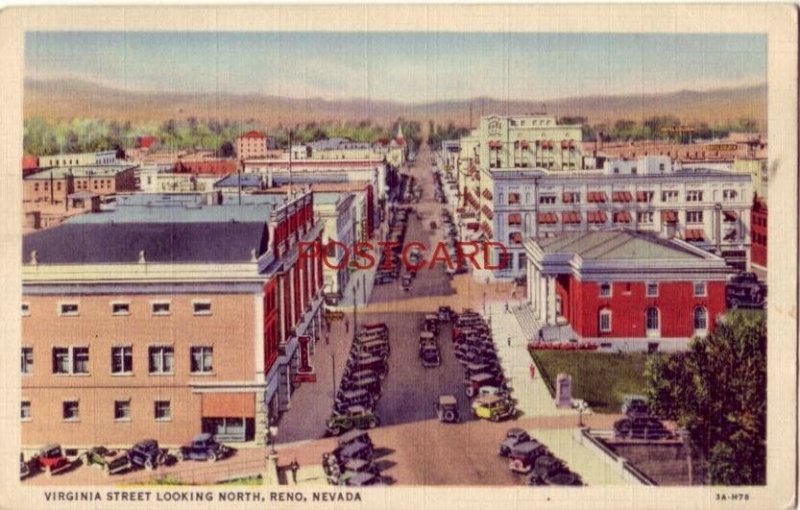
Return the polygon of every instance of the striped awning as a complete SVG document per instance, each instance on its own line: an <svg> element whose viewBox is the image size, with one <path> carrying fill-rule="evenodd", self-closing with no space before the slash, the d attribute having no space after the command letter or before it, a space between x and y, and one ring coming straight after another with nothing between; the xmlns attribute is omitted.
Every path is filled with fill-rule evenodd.
<svg viewBox="0 0 800 510"><path fill-rule="evenodd" d="M489 220L493 219L493 212L485 205L481 207L481 211Z"/></svg>
<svg viewBox="0 0 800 510"><path fill-rule="evenodd" d="M562 195L562 202L565 203L572 203L574 202L573 197L573 193L569 192L564 192Z"/></svg>
<svg viewBox="0 0 800 510"><path fill-rule="evenodd" d="M685 240L690 241L703 241L705 237L703 229L687 229L684 236Z"/></svg>
<svg viewBox="0 0 800 510"><path fill-rule="evenodd" d="M522 215L519 213L510 213L508 216L508 224L511 225L521 225L522 223Z"/></svg>
<svg viewBox="0 0 800 510"><path fill-rule="evenodd" d="M673 210L663 210L665 211L661 211L661 217L662 221L666 222L671 223L677 222L677 211Z"/></svg>
<svg viewBox="0 0 800 510"><path fill-rule="evenodd" d="M612 202L632 202L632 194L627 191L616 191L612 193Z"/></svg>
<svg viewBox="0 0 800 510"><path fill-rule="evenodd" d="M607 214L603 211L596 211L594 212L588 212L587 218L589 223L599 224L603 224L607 222Z"/></svg>
<svg viewBox="0 0 800 510"><path fill-rule="evenodd" d="M488 147L491 149L500 149L502 146L502 142L498 141L489 141L488 143Z"/></svg>
<svg viewBox="0 0 800 510"><path fill-rule="evenodd" d="M581 214L577 212L562 212L562 223L567 224L581 224Z"/></svg>
<svg viewBox="0 0 800 510"><path fill-rule="evenodd" d="M537 213L537 223L542 224L553 224L558 223L558 218L556 213L544 212L546 213Z"/></svg>
<svg viewBox="0 0 800 510"><path fill-rule="evenodd" d="M617 211L613 213L614 223L631 223L632 219L630 212L626 211Z"/></svg>
<svg viewBox="0 0 800 510"><path fill-rule="evenodd" d="M509 242L512 244L522 244L522 233L520 232L511 232L509 235Z"/></svg>
<svg viewBox="0 0 800 510"><path fill-rule="evenodd" d="M604 203L608 200L605 192L599 191L591 191L587 193L587 201L591 203Z"/></svg>

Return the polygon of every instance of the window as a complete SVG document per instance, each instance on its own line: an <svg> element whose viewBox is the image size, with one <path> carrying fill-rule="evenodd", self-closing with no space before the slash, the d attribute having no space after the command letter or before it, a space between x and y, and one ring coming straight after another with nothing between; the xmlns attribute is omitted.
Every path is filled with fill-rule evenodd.
<svg viewBox="0 0 800 510"><path fill-rule="evenodd" d="M653 224L654 215L653 211L643 211L641 212L637 212L637 223L644 224Z"/></svg>
<svg viewBox="0 0 800 510"><path fill-rule="evenodd" d="M556 202L556 196L554 195L540 195L539 200L539 204L555 204Z"/></svg>
<svg viewBox="0 0 800 510"><path fill-rule="evenodd" d="M648 332L657 332L659 329L659 313L657 308L653 307L647 309L646 314L646 326Z"/></svg>
<svg viewBox="0 0 800 510"><path fill-rule="evenodd" d="M156 421L171 421L171 406L170 401L155 401L154 406L154 416Z"/></svg>
<svg viewBox="0 0 800 510"><path fill-rule="evenodd" d="M153 315L169 315L171 310L171 306L170 302L164 301L160 302L152 302L152 311Z"/></svg>
<svg viewBox="0 0 800 510"><path fill-rule="evenodd" d="M170 346L156 346L149 348L149 370L150 374L172 374L174 370L174 349Z"/></svg>
<svg viewBox="0 0 800 510"><path fill-rule="evenodd" d="M89 347L74 347L72 352L73 356L73 374L89 374Z"/></svg>
<svg viewBox="0 0 800 510"><path fill-rule="evenodd" d="M22 303L21 306L21 313L23 317L26 317L30 315L30 310L29 303Z"/></svg>
<svg viewBox="0 0 800 510"><path fill-rule="evenodd" d="M599 313L599 331L602 333L610 333L612 330L612 315L610 310L606 309L602 309Z"/></svg>
<svg viewBox="0 0 800 510"><path fill-rule="evenodd" d="M518 213L511 213L508 217L508 226L520 226L522 223L522 215Z"/></svg>
<svg viewBox="0 0 800 510"><path fill-rule="evenodd" d="M703 202L703 191L699 190L690 190L686 192L686 202Z"/></svg>
<svg viewBox="0 0 800 510"><path fill-rule="evenodd" d="M31 406L30 401L23 400L21 403L21 421L31 421Z"/></svg>
<svg viewBox="0 0 800 510"><path fill-rule="evenodd" d="M665 170L665 164L663 163L659 163L659 172L663 173Z"/></svg>
<svg viewBox="0 0 800 510"><path fill-rule="evenodd" d="M646 285L646 296L649 297L657 297L658 295L658 283L654 282L648 282Z"/></svg>
<svg viewBox="0 0 800 510"><path fill-rule="evenodd" d="M704 282L695 282L693 286L694 288L694 296L697 297L705 297L706 295L706 283Z"/></svg>
<svg viewBox="0 0 800 510"><path fill-rule="evenodd" d="M63 347L53 347L53 374L67 374L71 373L71 361L69 348Z"/></svg>
<svg viewBox="0 0 800 510"><path fill-rule="evenodd" d="M79 421L80 416L79 413L79 403L76 399L62 402L62 417L64 421Z"/></svg>
<svg viewBox="0 0 800 510"><path fill-rule="evenodd" d="M61 303L59 306L59 315L64 316L79 316L79 305L76 303Z"/></svg>
<svg viewBox="0 0 800 510"><path fill-rule="evenodd" d="M600 284L600 291L599 293L600 297L611 297L612 295L612 287L610 283L606 282Z"/></svg>
<svg viewBox="0 0 800 510"><path fill-rule="evenodd" d="M125 316L130 315L130 304L126 302L114 302L111 304L112 308L112 315L117 316Z"/></svg>
<svg viewBox="0 0 800 510"><path fill-rule="evenodd" d="M130 421L131 415L130 400L122 400L114 402L114 417L115 421Z"/></svg>
<svg viewBox="0 0 800 510"><path fill-rule="evenodd" d="M119 346L117 347L112 347L111 352L111 370L112 374L132 374L132 346Z"/></svg>
<svg viewBox="0 0 800 510"><path fill-rule="evenodd" d="M199 301L197 302L193 302L193 311L194 315L211 315L211 301Z"/></svg>
<svg viewBox="0 0 800 510"><path fill-rule="evenodd" d="M631 168L631 174L636 175L638 172L636 165Z"/></svg>
<svg viewBox="0 0 800 510"><path fill-rule="evenodd" d="M738 195L736 190L732 189L724 189L723 192L723 200L728 201L736 200Z"/></svg>
<svg viewBox="0 0 800 510"><path fill-rule="evenodd" d="M662 202L677 202L678 200L678 191L664 191L662 192L662 196L661 198Z"/></svg>
<svg viewBox="0 0 800 510"><path fill-rule="evenodd" d="M508 205L512 205L519 204L520 202L520 194L518 193L509 193L508 196Z"/></svg>
<svg viewBox="0 0 800 510"><path fill-rule="evenodd" d="M34 183L34 191L39 191L39 183Z"/></svg>
<svg viewBox="0 0 800 510"><path fill-rule="evenodd" d="M613 168L613 173L615 174L619 174L619 167L615 166Z"/></svg>
<svg viewBox="0 0 800 510"><path fill-rule="evenodd" d="M33 369L33 347L21 347L21 374L31 374Z"/></svg>
<svg viewBox="0 0 800 510"><path fill-rule="evenodd" d="M694 316L693 320L695 333L705 333L707 330L707 310L703 307L696 307L694 310Z"/></svg>
<svg viewBox="0 0 800 510"><path fill-rule="evenodd" d="M703 211L686 211L686 223L703 223Z"/></svg>
<svg viewBox="0 0 800 510"><path fill-rule="evenodd" d="M213 372L213 347L207 346L194 346L190 348L191 360L191 373L209 373Z"/></svg>

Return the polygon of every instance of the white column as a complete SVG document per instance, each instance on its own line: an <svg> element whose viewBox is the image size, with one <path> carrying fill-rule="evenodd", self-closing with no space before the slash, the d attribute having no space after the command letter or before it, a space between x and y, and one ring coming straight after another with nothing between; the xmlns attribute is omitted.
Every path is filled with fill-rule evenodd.
<svg viewBox="0 0 800 510"><path fill-rule="evenodd" d="M555 276L551 276L547 278L548 295L547 308L547 312L548 322L554 325L556 324L556 299L555 280Z"/></svg>
<svg viewBox="0 0 800 510"><path fill-rule="evenodd" d="M254 354L255 352L254 360L255 378L257 382L265 382L264 347L264 291L254 294L254 339L255 345Z"/></svg>
<svg viewBox="0 0 800 510"><path fill-rule="evenodd" d="M538 305L540 321L544 324L547 324L547 290L546 279L547 277L540 273L539 284L540 289L539 298L539 307Z"/></svg>

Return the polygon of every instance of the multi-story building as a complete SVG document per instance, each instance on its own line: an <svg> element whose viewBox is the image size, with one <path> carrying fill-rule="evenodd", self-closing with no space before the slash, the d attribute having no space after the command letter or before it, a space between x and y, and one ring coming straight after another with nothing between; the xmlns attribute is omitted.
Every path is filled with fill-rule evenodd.
<svg viewBox="0 0 800 510"><path fill-rule="evenodd" d="M314 209L324 224L321 249L324 250L325 261L323 268L324 291L326 299L332 302L339 300L350 279L350 260L356 240L356 202L354 193L322 192L314 192Z"/></svg>
<svg viewBox="0 0 800 510"><path fill-rule="evenodd" d="M235 151L238 159L262 158L267 157L268 148L268 138L265 133L257 131L250 131L236 138L235 143Z"/></svg>
<svg viewBox="0 0 800 510"><path fill-rule="evenodd" d="M679 239L662 239L656 235L621 228L592 232L565 232L551 237L526 240L525 245L529 303L542 325L540 340L595 342L603 349L668 350L684 349L692 338L713 332L717 319L725 310L725 288L727 279L734 271L722 258Z"/></svg>
<svg viewBox="0 0 800 510"><path fill-rule="evenodd" d="M118 163L116 150L94 152L61 154L44 156L39 157L39 164L41 168L50 167L94 166L99 165L113 165Z"/></svg>
<svg viewBox="0 0 800 510"><path fill-rule="evenodd" d="M671 164L667 157L648 157L635 161L619 161L607 162L604 170L565 173L536 169L489 169L491 187L467 187L462 197L464 209L471 211L474 218L461 219L462 227L475 227L484 238L500 242L507 246L505 257L498 249L494 253L492 262L501 267L494 276L515 277L525 273L523 239L549 237L557 234L621 227L678 237L708 251L713 251L735 266L743 269L749 266L748 254L751 240L750 217L753 193L750 175L731 171L695 169L685 170Z"/></svg>
<svg viewBox="0 0 800 510"><path fill-rule="evenodd" d="M87 191L100 195L108 195L120 192L134 191L136 187L135 171L136 166L128 164L122 165L100 165L46 168L23 177L23 202L58 204L66 204L69 195L76 192Z"/></svg>
<svg viewBox="0 0 800 510"><path fill-rule="evenodd" d="M220 192L207 195L119 195L115 211L82 215L51 229L23 237L22 342L22 442L29 449L55 440L75 449L99 444L121 447L150 436L171 447L204 430L228 441L263 441L267 425L289 407L293 386L300 380L314 380L308 343L320 337L322 274L320 259L298 257L299 242L320 242L322 225L314 217L311 193L300 193L291 199L269 197L230 203Z"/></svg>
<svg viewBox="0 0 800 510"><path fill-rule="evenodd" d="M751 248L751 262L754 269L765 272L767 269L767 250L768 234L767 230L768 218L768 210L766 198L757 195L754 199L751 214L752 243Z"/></svg>

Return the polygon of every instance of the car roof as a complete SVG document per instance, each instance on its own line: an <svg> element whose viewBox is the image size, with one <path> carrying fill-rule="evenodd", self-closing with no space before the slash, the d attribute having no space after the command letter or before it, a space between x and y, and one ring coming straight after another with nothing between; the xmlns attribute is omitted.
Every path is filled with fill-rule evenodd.
<svg viewBox="0 0 800 510"><path fill-rule="evenodd" d="M430 313L425 315L425 319L438 320L438 319L437 315Z"/></svg>
<svg viewBox="0 0 800 510"><path fill-rule="evenodd" d="M339 442L342 443L348 442L363 436L368 436L368 432L358 429L353 429L339 437Z"/></svg>
<svg viewBox="0 0 800 510"><path fill-rule="evenodd" d="M470 376L470 380L473 381L481 381L485 380L494 379L494 377L491 373L482 372L480 373L474 374Z"/></svg>
<svg viewBox="0 0 800 510"><path fill-rule="evenodd" d="M439 404L444 405L455 405L457 404L457 400L455 396L453 395L441 395L439 398Z"/></svg>
<svg viewBox="0 0 800 510"><path fill-rule="evenodd" d="M346 397L353 398L360 396L362 393L365 394L367 393L367 390L363 389L354 389L356 390L351 390L343 392L342 395Z"/></svg>
<svg viewBox="0 0 800 510"><path fill-rule="evenodd" d="M348 411L351 412L364 412L365 410L364 406L358 405L355 405L348 407Z"/></svg>
<svg viewBox="0 0 800 510"><path fill-rule="evenodd" d="M420 338L434 338L434 336L432 332L424 331L420 333Z"/></svg>
<svg viewBox="0 0 800 510"><path fill-rule="evenodd" d="M365 482L370 481L376 477L373 473L360 472L355 474L348 479L352 482L364 483Z"/></svg>
<svg viewBox="0 0 800 510"><path fill-rule="evenodd" d="M514 446L512 450L512 454L515 453L522 453L522 454L531 452L542 447L542 445L538 441L530 440L531 441L526 441L518 444Z"/></svg>
<svg viewBox="0 0 800 510"><path fill-rule="evenodd" d="M355 469L371 463L363 459L359 459L355 458L347 461L345 465L345 468L351 467Z"/></svg>
<svg viewBox="0 0 800 510"><path fill-rule="evenodd" d="M507 431L507 435L519 435L526 432L525 430L517 427L513 427L515 428L512 428Z"/></svg>
<svg viewBox="0 0 800 510"><path fill-rule="evenodd" d="M475 399L475 403L480 404L486 405L490 405L502 400L504 399L500 396L494 395L482 395Z"/></svg>
<svg viewBox="0 0 800 510"><path fill-rule="evenodd" d="M197 435L196 435L193 440L195 442L207 441L211 439L212 439L213 435L209 433L202 433Z"/></svg>
<svg viewBox="0 0 800 510"><path fill-rule="evenodd" d="M55 443L51 443L44 446L43 446L41 450L44 451L49 450L55 448L60 448L60 445Z"/></svg>

